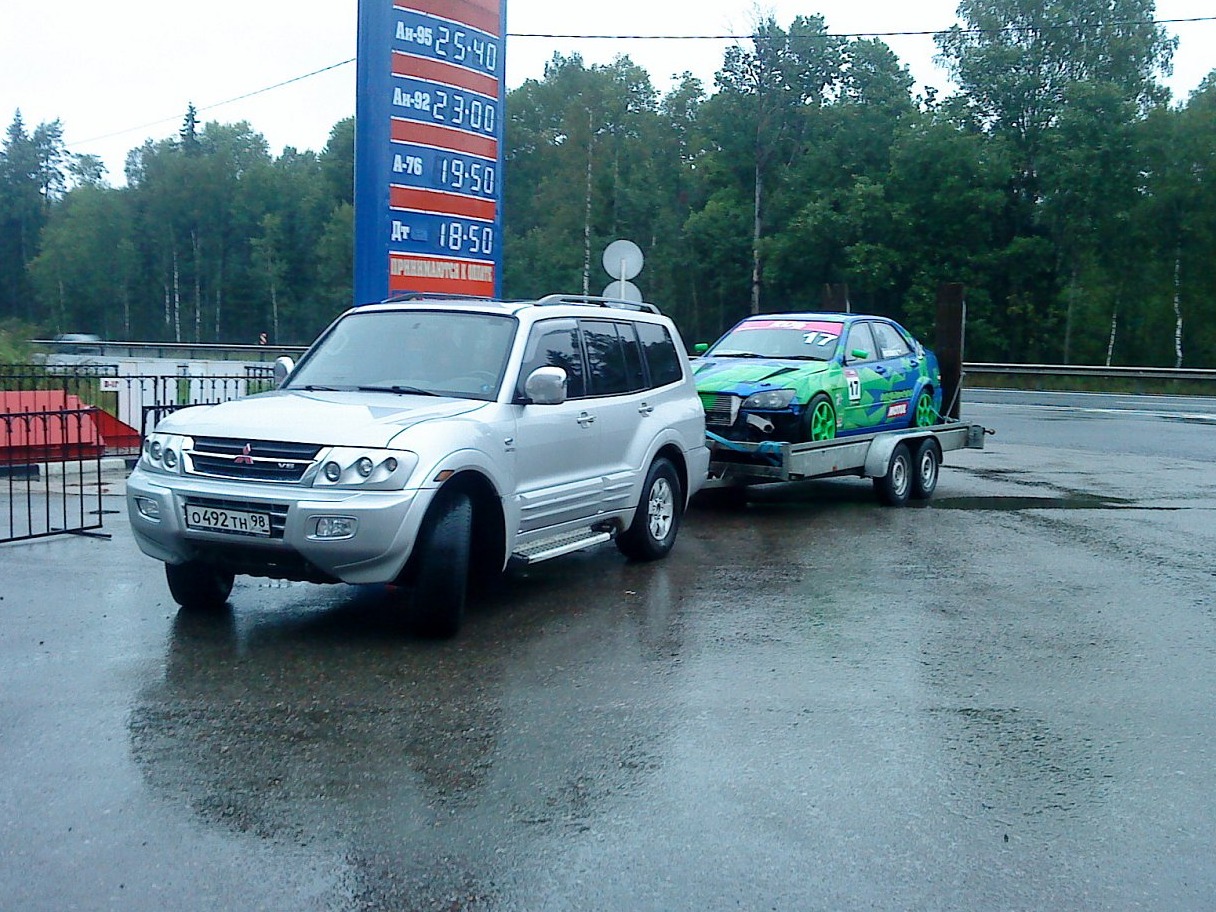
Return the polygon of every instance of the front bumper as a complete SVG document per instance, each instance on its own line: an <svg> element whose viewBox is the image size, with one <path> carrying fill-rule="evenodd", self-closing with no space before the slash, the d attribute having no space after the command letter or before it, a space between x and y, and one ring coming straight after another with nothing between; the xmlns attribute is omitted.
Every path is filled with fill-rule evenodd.
<svg viewBox="0 0 1216 912"><path fill-rule="evenodd" d="M279 578L364 584L390 582L397 578L408 559L424 515L434 493L431 489L392 491L329 490L166 475L145 471L138 466L127 480L127 501L132 531L142 552L172 565L199 559L225 564L239 573ZM224 504L233 509L270 514L273 518L270 537L187 528L186 503ZM317 520L326 517L354 519L354 532L347 538L317 538Z"/></svg>

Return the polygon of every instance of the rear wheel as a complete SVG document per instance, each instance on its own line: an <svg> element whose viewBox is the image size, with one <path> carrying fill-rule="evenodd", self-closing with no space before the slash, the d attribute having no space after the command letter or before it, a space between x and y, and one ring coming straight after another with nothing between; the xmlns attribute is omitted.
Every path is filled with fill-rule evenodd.
<svg viewBox="0 0 1216 912"><path fill-rule="evenodd" d="M928 427L937 423L939 417L930 392L925 388L917 397L913 413L913 427Z"/></svg>
<svg viewBox="0 0 1216 912"><path fill-rule="evenodd" d="M931 436L921 441L915 451L913 458L912 482L910 495L913 499L926 500L931 497L937 485L940 472L941 455L939 444Z"/></svg>
<svg viewBox="0 0 1216 912"><path fill-rule="evenodd" d="M616 539L617 548L629 558L645 561L657 560L667 555L673 547L681 521L683 506L683 495L678 473L669 459L659 457L650 467L642 491L642 496L630 527Z"/></svg>
<svg viewBox="0 0 1216 912"><path fill-rule="evenodd" d="M410 627L419 635L437 638L450 638L458 632L463 621L467 595L472 519L472 504L468 496L461 492L445 492L441 491L423 522L412 558L415 566L409 616Z"/></svg>
<svg viewBox="0 0 1216 912"><path fill-rule="evenodd" d="M201 561L189 561L181 564L165 564L166 579L172 596L181 608L193 611L218 611L224 608L234 583L234 574Z"/></svg>
<svg viewBox="0 0 1216 912"><path fill-rule="evenodd" d="M892 453L886 475L873 479L874 486L881 502L889 506L901 506L908 501L912 485L912 455L906 443L899 443Z"/></svg>
<svg viewBox="0 0 1216 912"><path fill-rule="evenodd" d="M813 397L803 415L801 428L803 440L813 442L833 439L836 435L836 414L830 398L826 394L820 393Z"/></svg>

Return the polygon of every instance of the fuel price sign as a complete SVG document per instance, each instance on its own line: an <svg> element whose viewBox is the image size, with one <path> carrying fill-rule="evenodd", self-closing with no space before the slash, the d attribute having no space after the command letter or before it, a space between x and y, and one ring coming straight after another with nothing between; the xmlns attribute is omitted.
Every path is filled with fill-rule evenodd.
<svg viewBox="0 0 1216 912"><path fill-rule="evenodd" d="M496 297L501 296L501 210L505 19L506 0L359 0L359 30L356 171L356 303L369 303L410 292Z"/></svg>

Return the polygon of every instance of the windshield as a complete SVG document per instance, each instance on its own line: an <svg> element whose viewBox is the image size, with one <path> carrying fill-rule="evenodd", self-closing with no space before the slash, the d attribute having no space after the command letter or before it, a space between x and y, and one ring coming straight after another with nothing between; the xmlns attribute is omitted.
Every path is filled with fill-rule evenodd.
<svg viewBox="0 0 1216 912"><path fill-rule="evenodd" d="M300 390L356 390L490 400L497 397L518 323L505 315L429 311L356 311L338 322L294 371L284 388Z"/></svg>
<svg viewBox="0 0 1216 912"><path fill-rule="evenodd" d="M707 354L716 357L755 357L828 361L835 355L843 328L843 323L823 320L756 319L743 322L720 340Z"/></svg>

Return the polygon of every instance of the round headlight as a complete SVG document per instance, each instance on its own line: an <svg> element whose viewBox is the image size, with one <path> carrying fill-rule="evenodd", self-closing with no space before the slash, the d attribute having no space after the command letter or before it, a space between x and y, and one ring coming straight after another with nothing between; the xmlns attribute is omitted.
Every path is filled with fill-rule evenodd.
<svg viewBox="0 0 1216 912"><path fill-rule="evenodd" d="M395 472L399 466L398 460L394 457L389 457L384 464L385 469L390 473Z"/></svg>
<svg viewBox="0 0 1216 912"><path fill-rule="evenodd" d="M324 477L329 481L333 483L338 482L341 476L341 467L335 462L330 461L324 466Z"/></svg>
<svg viewBox="0 0 1216 912"><path fill-rule="evenodd" d="M177 454L173 449L165 448L163 455L163 461L165 466L171 469L176 467L177 463Z"/></svg>
<svg viewBox="0 0 1216 912"><path fill-rule="evenodd" d="M355 467L359 475L364 478L369 477L372 473L374 465L371 459L367 457L362 457L355 463Z"/></svg>
<svg viewBox="0 0 1216 912"><path fill-rule="evenodd" d="M150 456L155 461L160 461L163 449L161 442L156 440L153 440L150 447Z"/></svg>

